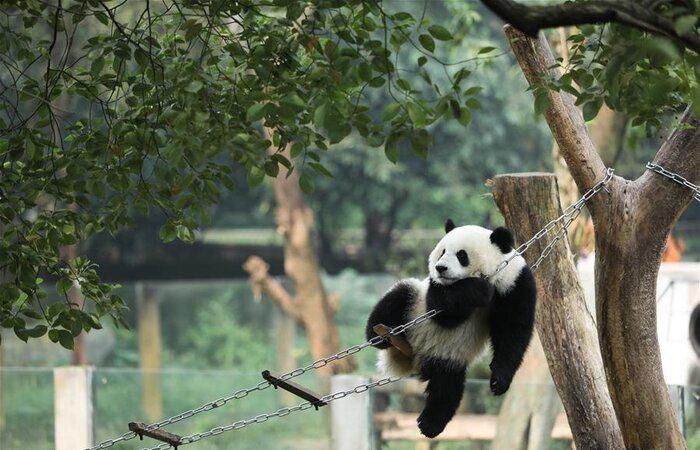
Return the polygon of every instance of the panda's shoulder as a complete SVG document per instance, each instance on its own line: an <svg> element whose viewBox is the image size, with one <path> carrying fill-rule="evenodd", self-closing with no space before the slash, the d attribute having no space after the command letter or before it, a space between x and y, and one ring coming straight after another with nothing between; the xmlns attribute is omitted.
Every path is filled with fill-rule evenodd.
<svg viewBox="0 0 700 450"><path fill-rule="evenodd" d="M504 294L524 282L529 282L529 280L533 278L529 267L522 256L517 255L501 270L494 284L500 293Z"/></svg>
<svg viewBox="0 0 700 450"><path fill-rule="evenodd" d="M514 289L527 288L534 284L534 277L530 268L521 256L516 256L502 271L499 277L494 283L498 291L503 294L506 294Z"/></svg>

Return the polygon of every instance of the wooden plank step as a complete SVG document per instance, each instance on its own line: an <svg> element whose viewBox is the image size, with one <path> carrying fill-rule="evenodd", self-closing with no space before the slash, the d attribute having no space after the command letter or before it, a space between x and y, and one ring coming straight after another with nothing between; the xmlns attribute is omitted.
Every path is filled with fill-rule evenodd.
<svg viewBox="0 0 700 450"><path fill-rule="evenodd" d="M176 449L180 445L182 445L182 440L181 436L174 434L162 429L148 430L146 424L142 422L130 422L128 425L129 430L137 434L142 441L144 436L146 436L162 442L168 443Z"/></svg>
<svg viewBox="0 0 700 450"><path fill-rule="evenodd" d="M308 401L318 410L318 408L326 405L316 393L290 380L284 380L278 375L273 373L268 370L262 371L262 377L269 382L276 388L281 388Z"/></svg>
<svg viewBox="0 0 700 450"><path fill-rule="evenodd" d="M401 336L395 335L390 335L391 328L383 324L378 324L373 327L373 329L377 335L387 338L392 346L398 349L402 353L408 357L413 357L413 352L412 348L410 344L406 339Z"/></svg>

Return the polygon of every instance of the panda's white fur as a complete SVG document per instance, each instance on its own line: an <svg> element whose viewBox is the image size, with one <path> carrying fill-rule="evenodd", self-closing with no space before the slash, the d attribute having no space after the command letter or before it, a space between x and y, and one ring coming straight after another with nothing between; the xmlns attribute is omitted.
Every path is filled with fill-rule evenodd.
<svg viewBox="0 0 700 450"><path fill-rule="evenodd" d="M455 228L444 236L429 255L428 266L430 277L421 280L414 278L405 279L397 283L409 285L413 293L406 322L427 313L426 296L431 279L447 286L458 279L492 275L489 280L501 294L506 294L514 285L526 263L520 255L513 256L514 250L504 254L490 239L492 231L479 226L468 225ZM454 328L445 328L430 320L424 322L407 330L407 337L417 357L412 361L392 347L379 352L377 366L380 372L396 375L407 375L416 371L424 358L435 357L449 361L456 366L466 367L485 354L489 335L486 308L479 308L463 323ZM458 261L457 254L461 250L466 250L470 263L465 267ZM496 274L494 273L501 262L512 257L509 263ZM436 265L448 267L442 273L438 273Z"/></svg>

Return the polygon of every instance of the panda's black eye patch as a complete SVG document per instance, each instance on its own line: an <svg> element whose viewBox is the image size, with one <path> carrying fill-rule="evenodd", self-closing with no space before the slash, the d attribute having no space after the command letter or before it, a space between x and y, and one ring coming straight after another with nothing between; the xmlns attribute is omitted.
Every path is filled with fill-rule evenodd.
<svg viewBox="0 0 700 450"><path fill-rule="evenodd" d="M458 260L462 266L468 266L469 262L469 259L466 251L465 250L461 250L456 253L456 255Z"/></svg>

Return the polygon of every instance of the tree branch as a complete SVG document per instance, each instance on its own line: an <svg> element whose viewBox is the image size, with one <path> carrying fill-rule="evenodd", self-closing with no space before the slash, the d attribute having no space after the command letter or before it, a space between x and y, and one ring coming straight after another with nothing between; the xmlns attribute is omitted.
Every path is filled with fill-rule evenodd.
<svg viewBox="0 0 700 450"><path fill-rule="evenodd" d="M588 133L581 113L575 105L574 97L564 92L558 92L548 89L546 94L548 98L548 106L545 112L545 118L574 179L580 191L585 192L605 177L606 168L595 147ZM539 88L545 84L545 77L552 77L557 80L561 75L555 64L554 57L548 43L541 32L536 38L529 38L509 24L503 28L530 87ZM594 209L600 201L594 196L589 202L589 208Z"/></svg>
<svg viewBox="0 0 700 450"><path fill-rule="evenodd" d="M272 300L278 304L283 311L298 322L302 320L297 303L294 298L290 295L280 282L269 274L269 265L261 258L257 256L250 256L243 265L244 270L250 275L249 280L255 294L259 295L263 292L269 296Z"/></svg>
<svg viewBox="0 0 700 450"><path fill-rule="evenodd" d="M693 199L693 191L668 178L649 170L634 182L639 186L639 212L644 216L643 223L653 223L661 232L667 232L667 228L671 227ZM700 183L700 121L692 112L689 106L683 114L679 124L657 152L653 162L672 172L677 173L696 185Z"/></svg>
<svg viewBox="0 0 700 450"><path fill-rule="evenodd" d="M656 12L651 8L645 7L634 1L604 0L597 0L582 2L566 2L562 4L543 6L527 6L512 0L481 0L487 7L502 19L533 38L542 29L566 26L572 26L588 24L617 23L629 26L647 32L669 38L700 54L700 36L692 30L681 35L677 32L672 21Z"/></svg>

